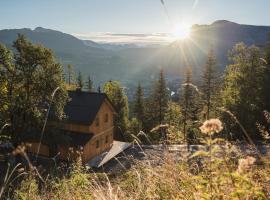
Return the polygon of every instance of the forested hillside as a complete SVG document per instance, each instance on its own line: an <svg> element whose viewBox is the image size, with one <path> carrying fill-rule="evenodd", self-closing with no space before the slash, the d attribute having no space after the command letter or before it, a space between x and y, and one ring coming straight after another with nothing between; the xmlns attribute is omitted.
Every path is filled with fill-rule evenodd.
<svg viewBox="0 0 270 200"><path fill-rule="evenodd" d="M137 81L141 80L147 85L153 78L158 76L158 72L162 67L167 73L167 79L172 80L183 76L186 68L189 64L194 68L193 72L196 78L199 74L205 61L205 57L211 45L216 54L218 61L219 70L223 71L228 63L227 55L228 51L238 42L243 42L248 45L254 44L261 47L265 44L270 27L264 26L241 25L236 23L221 20L217 21L210 25L193 25L190 40L182 41L176 41L165 46L148 46L137 48L133 45L119 46L108 46L88 41L88 43L68 34L57 31L39 27L33 30L29 29L13 29L0 31L0 42L10 47L12 43L16 38L18 33L25 34L33 43L40 43L46 47L51 49L55 52L57 57L64 65L73 64L74 68L76 72L80 71L84 74L88 74L94 76L96 82L103 83L108 80L113 79L119 80L129 87L134 87Z"/></svg>

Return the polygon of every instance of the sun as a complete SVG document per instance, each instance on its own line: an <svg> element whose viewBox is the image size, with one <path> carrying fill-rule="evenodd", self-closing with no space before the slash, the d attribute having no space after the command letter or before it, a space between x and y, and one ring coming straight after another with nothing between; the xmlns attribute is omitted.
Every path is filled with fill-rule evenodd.
<svg viewBox="0 0 270 200"><path fill-rule="evenodd" d="M177 40L183 40L188 39L190 35L190 31L191 27L189 25L185 24L181 24L176 26L175 26L174 30L172 32L172 37Z"/></svg>

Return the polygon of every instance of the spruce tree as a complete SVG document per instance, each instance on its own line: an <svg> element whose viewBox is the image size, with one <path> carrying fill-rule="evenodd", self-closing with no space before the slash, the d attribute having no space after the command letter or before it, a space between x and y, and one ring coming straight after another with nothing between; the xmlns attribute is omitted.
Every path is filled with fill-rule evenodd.
<svg viewBox="0 0 270 200"><path fill-rule="evenodd" d="M180 104L182 108L183 118L182 117L183 121L182 120L183 127L184 141L188 144L189 144L191 139L194 139L196 133L195 133L193 129L195 124L198 119L199 108L198 103L198 92L196 87L192 82L192 77L191 68L189 67L186 72L185 77L185 81L182 85L182 90L180 100Z"/></svg>
<svg viewBox="0 0 270 200"><path fill-rule="evenodd" d="M161 70L159 75L159 79L158 80L154 86L154 90L152 96L152 101L151 99L153 111L155 112L155 117L154 121L156 122L156 126L158 124L162 124L164 120L165 114L168 107L169 95L167 89L166 83L163 70Z"/></svg>
<svg viewBox="0 0 270 200"><path fill-rule="evenodd" d="M79 71L77 78L77 88L81 90L83 89L84 83L83 82L83 78L81 72Z"/></svg>
<svg viewBox="0 0 270 200"><path fill-rule="evenodd" d="M99 93L101 93L102 92L101 87L102 86L98 86L97 91Z"/></svg>
<svg viewBox="0 0 270 200"><path fill-rule="evenodd" d="M93 92L93 80L92 82L90 75L89 77L88 75L86 84L87 88L88 93L89 92Z"/></svg>
<svg viewBox="0 0 270 200"><path fill-rule="evenodd" d="M203 83L201 88L202 90L202 96L203 104L205 105L206 109L206 119L209 119L211 110L212 109L214 97L216 93L217 85L217 69L216 65L217 65L215 56L213 50L214 49L211 49L208 54L207 62L206 63L203 72L202 79Z"/></svg>
<svg viewBox="0 0 270 200"><path fill-rule="evenodd" d="M133 112L134 115L139 121L142 125L146 122L144 122L145 112L145 107L144 103L143 90L140 84L138 84L136 92L134 99L134 103Z"/></svg>
<svg viewBox="0 0 270 200"><path fill-rule="evenodd" d="M191 71L189 67L186 72L185 78L185 82L183 88L182 102L183 110L183 127L184 139L185 143L187 141L186 136L187 135L186 132L187 122L189 118L188 115L190 111L190 101L192 97L191 79Z"/></svg>
<svg viewBox="0 0 270 200"><path fill-rule="evenodd" d="M116 110L117 114L114 119L114 127L115 139L119 140L126 139L125 133L126 133L128 125L129 108L128 107L128 99L122 86L120 82L116 81L109 81L104 84L103 88L104 94L105 92L113 104Z"/></svg>
<svg viewBox="0 0 270 200"><path fill-rule="evenodd" d="M72 84L73 80L74 71L73 70L73 66L70 64L68 64L67 67L67 81L69 86Z"/></svg>
<svg viewBox="0 0 270 200"><path fill-rule="evenodd" d="M235 45L233 49L229 54L229 58L232 63L226 68L226 73L224 79L224 85L222 91L222 99L224 107L235 115L236 117L249 133L253 139L259 139L258 131L256 125L257 122L261 122L263 118L263 113L265 102L265 96L267 93L264 88L265 82L264 78L265 76L265 65L262 60L260 49L254 45L249 47L242 43L240 43ZM238 138L243 139L242 133L238 126L231 122L231 117L226 114L224 119L227 123L228 127L233 134L233 136Z"/></svg>

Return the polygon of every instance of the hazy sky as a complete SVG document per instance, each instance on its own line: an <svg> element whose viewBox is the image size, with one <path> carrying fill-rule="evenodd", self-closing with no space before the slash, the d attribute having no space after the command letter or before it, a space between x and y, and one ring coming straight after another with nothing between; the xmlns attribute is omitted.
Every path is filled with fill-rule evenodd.
<svg viewBox="0 0 270 200"><path fill-rule="evenodd" d="M227 19L239 23L259 25L270 25L270 15L269 11L270 5L270 0L163 0L167 8L171 22L170 22L162 5L161 0L0 0L0 29L15 28L24 28L22 27L34 28L38 26L54 29L81 36L97 33L111 32L112 33L145 33L145 34L170 32L172 29L172 24L178 24L182 22L190 24L198 23L199 24L208 24L219 19Z"/></svg>

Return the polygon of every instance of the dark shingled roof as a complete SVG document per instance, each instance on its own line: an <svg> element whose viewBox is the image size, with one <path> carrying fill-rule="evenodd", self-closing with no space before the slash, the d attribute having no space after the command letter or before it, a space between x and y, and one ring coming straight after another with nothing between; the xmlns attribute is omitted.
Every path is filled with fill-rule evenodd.
<svg viewBox="0 0 270 200"><path fill-rule="evenodd" d="M66 105L64 109L64 111L67 117L67 120L73 122L84 124L92 124L101 106L105 99L108 99L107 95L103 93L92 93L80 91L68 91L68 93L70 100Z"/></svg>
<svg viewBox="0 0 270 200"><path fill-rule="evenodd" d="M69 143L75 146L85 146L88 142L93 136L95 134L90 133L92 134L86 133L76 132L72 132L68 131L68 137L70 137Z"/></svg>

